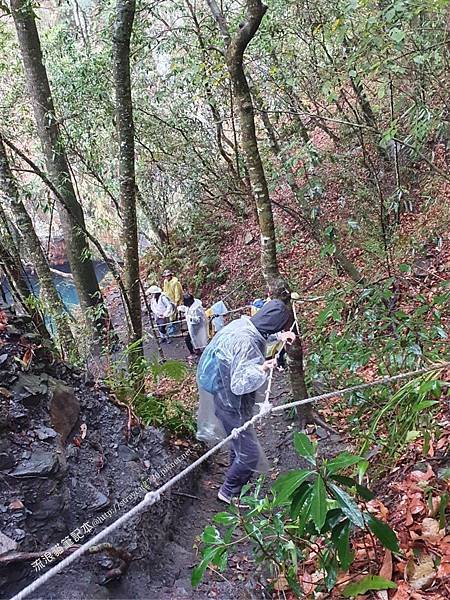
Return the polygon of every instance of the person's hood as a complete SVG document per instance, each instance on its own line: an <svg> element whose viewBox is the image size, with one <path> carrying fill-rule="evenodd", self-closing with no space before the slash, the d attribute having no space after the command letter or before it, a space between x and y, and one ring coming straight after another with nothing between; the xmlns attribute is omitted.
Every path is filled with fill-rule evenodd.
<svg viewBox="0 0 450 600"><path fill-rule="evenodd" d="M264 305L250 320L259 332L265 337L281 331L288 325L290 317L289 311L286 305L280 300L271 300Z"/></svg>

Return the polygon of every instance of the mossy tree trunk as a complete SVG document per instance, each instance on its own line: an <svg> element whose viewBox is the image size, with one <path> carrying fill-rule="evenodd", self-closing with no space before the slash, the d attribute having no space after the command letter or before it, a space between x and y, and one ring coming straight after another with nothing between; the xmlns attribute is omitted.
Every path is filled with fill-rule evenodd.
<svg viewBox="0 0 450 600"><path fill-rule="evenodd" d="M242 153L247 170L256 207L261 237L261 260L263 273L271 295L289 303L290 299L290 292L279 270L277 259L276 238L272 207L266 177L257 142L254 110L251 93L244 69L243 60L245 50L257 31L267 8L260 0L246 0L246 15L245 20L233 36L230 33L224 16L215 0L208 0L208 4L226 43L226 61L233 87L240 124L240 140ZM301 338L298 334L295 343L287 349L290 360L290 381L294 400L304 399L307 395L303 366L303 355ZM316 422L310 404L301 407L298 413L302 428L307 422Z"/></svg>
<svg viewBox="0 0 450 600"><path fill-rule="evenodd" d="M116 9L116 18L113 38L114 68L114 77L116 96L117 125L119 144L119 175L123 241L124 245L125 279L125 284L130 306L130 316L131 322L130 343L135 343L142 339L142 321L140 293L138 239L136 204L135 157L133 107L131 94L130 53L131 37L135 12L135 0L117 0ZM131 360L143 354L142 344L137 344Z"/></svg>
<svg viewBox="0 0 450 600"><path fill-rule="evenodd" d="M20 197L16 182L12 174L3 142L0 135L0 197L9 208L14 217L16 226L22 238L26 252L35 269L38 276L45 308L53 319L61 345L65 352L72 355L76 354L76 347L69 323L69 319L62 301L54 285L49 265L30 217ZM5 229L7 230L6 216L2 210L0 216L4 222ZM29 290L25 282L17 283L22 288L24 283L27 290ZM15 260L20 260L19 255ZM25 288L21 291L25 294ZM19 272L21 267L19 263Z"/></svg>
<svg viewBox="0 0 450 600"><path fill-rule="evenodd" d="M25 72L25 77L49 177L58 191L64 198L66 208L60 205L59 212L65 240L68 259L84 315L89 316L88 322L95 322L94 334L104 333L104 328L109 322L91 258L90 248L84 232L85 226L83 209L77 198L71 177L67 158L58 124L46 69L43 60L41 46L32 5L28 0L11 0L11 10L15 25Z"/></svg>

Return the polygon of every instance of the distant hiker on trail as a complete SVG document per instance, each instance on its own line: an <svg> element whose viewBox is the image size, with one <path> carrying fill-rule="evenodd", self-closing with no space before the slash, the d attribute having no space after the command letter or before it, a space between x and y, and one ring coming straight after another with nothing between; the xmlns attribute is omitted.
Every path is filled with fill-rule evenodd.
<svg viewBox="0 0 450 600"><path fill-rule="evenodd" d="M169 323L169 319L174 310L174 306L168 297L162 292L161 288L155 285L149 287L148 291L151 301L150 306L156 321L162 342L171 343L167 333L167 324Z"/></svg>
<svg viewBox="0 0 450 600"><path fill-rule="evenodd" d="M163 291L173 304L175 308L170 316L170 320L173 321L178 320L178 316L176 308L182 304L183 296L183 290L182 285L177 277L176 278L170 269L166 269L162 274L164 282L163 283ZM172 335L178 330L178 326L176 324L172 325L169 324L168 331L168 335Z"/></svg>
<svg viewBox="0 0 450 600"><path fill-rule="evenodd" d="M182 305L183 293L183 289L181 284L177 277L175 277L172 271L167 268L163 273L163 277L164 281L163 286L163 291L166 296L177 306Z"/></svg>
<svg viewBox="0 0 450 600"><path fill-rule="evenodd" d="M269 337L277 334L278 339L291 343L295 340L295 335L289 331L284 331L289 324L290 314L285 304L279 300L272 300L264 305L254 317L242 317L232 322L219 331L204 351L197 370L197 378L200 399L197 428L197 438L202 441L216 443L252 417L257 392L263 390L270 370L275 365L274 360L265 361L266 345ZM218 493L218 499L227 503L240 494L242 487L248 482L255 471L259 470L258 465L264 456L253 429L249 428L231 442L230 465L226 478Z"/></svg>
<svg viewBox="0 0 450 600"><path fill-rule="evenodd" d="M200 355L202 350L208 345L208 327L206 315L201 300L195 298L192 294L187 293L183 295L183 305L178 307L179 312L184 313L186 319L188 331L185 338L185 342L189 352L188 360L193 360L196 355Z"/></svg>
<svg viewBox="0 0 450 600"><path fill-rule="evenodd" d="M209 338L212 338L216 333L225 326L224 314L225 316L229 310L223 301L218 301L205 311L206 315L208 319L208 330Z"/></svg>

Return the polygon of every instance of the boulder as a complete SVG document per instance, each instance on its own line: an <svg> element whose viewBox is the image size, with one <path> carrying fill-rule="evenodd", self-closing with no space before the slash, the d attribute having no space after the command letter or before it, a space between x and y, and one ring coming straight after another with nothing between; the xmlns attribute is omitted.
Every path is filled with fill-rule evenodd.
<svg viewBox="0 0 450 600"><path fill-rule="evenodd" d="M17 546L17 545L16 541L7 536L0 532L0 555L5 553L8 552L16 550Z"/></svg>
<svg viewBox="0 0 450 600"><path fill-rule="evenodd" d="M18 477L25 477L48 476L56 472L59 465L58 457L53 453L40 450L35 450L29 459L20 463L12 473L13 476Z"/></svg>
<svg viewBox="0 0 450 600"><path fill-rule="evenodd" d="M80 404L74 393L73 388L69 387L58 381L53 380L50 383L51 392L50 397L49 409L52 427L60 434L62 443L64 443L75 425L78 419L80 411Z"/></svg>

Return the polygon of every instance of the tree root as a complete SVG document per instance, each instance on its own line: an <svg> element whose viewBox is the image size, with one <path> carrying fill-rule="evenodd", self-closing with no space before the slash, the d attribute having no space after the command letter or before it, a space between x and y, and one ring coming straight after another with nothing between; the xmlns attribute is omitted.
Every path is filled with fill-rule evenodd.
<svg viewBox="0 0 450 600"><path fill-rule="evenodd" d="M326 431L328 435L332 434L336 435L340 435L340 432L325 422L316 411L310 410L301 413L297 418L297 424L300 431L304 432L308 424L309 425L314 425L318 426L322 428ZM278 448L292 440L294 432L290 432L278 443L276 447Z"/></svg>
<svg viewBox="0 0 450 600"><path fill-rule="evenodd" d="M320 416L318 413L314 413L313 416L313 422L311 423L306 423L309 424L313 424L317 425L321 427L329 433L332 434L339 435L339 431L334 428L326 423Z"/></svg>
<svg viewBox="0 0 450 600"><path fill-rule="evenodd" d="M117 548L109 543L102 543L88 549L88 554L93 554L102 552L106 552L121 562L118 567L107 572L105 576L109 580L125 573L132 559L132 555L123 549ZM0 566L7 566L15 563L33 561L43 557L49 550L44 550L39 552L11 552L4 555L0 556ZM64 558L77 550L81 545L75 544L65 550L59 557ZM110 575L114 572L112 577Z"/></svg>

